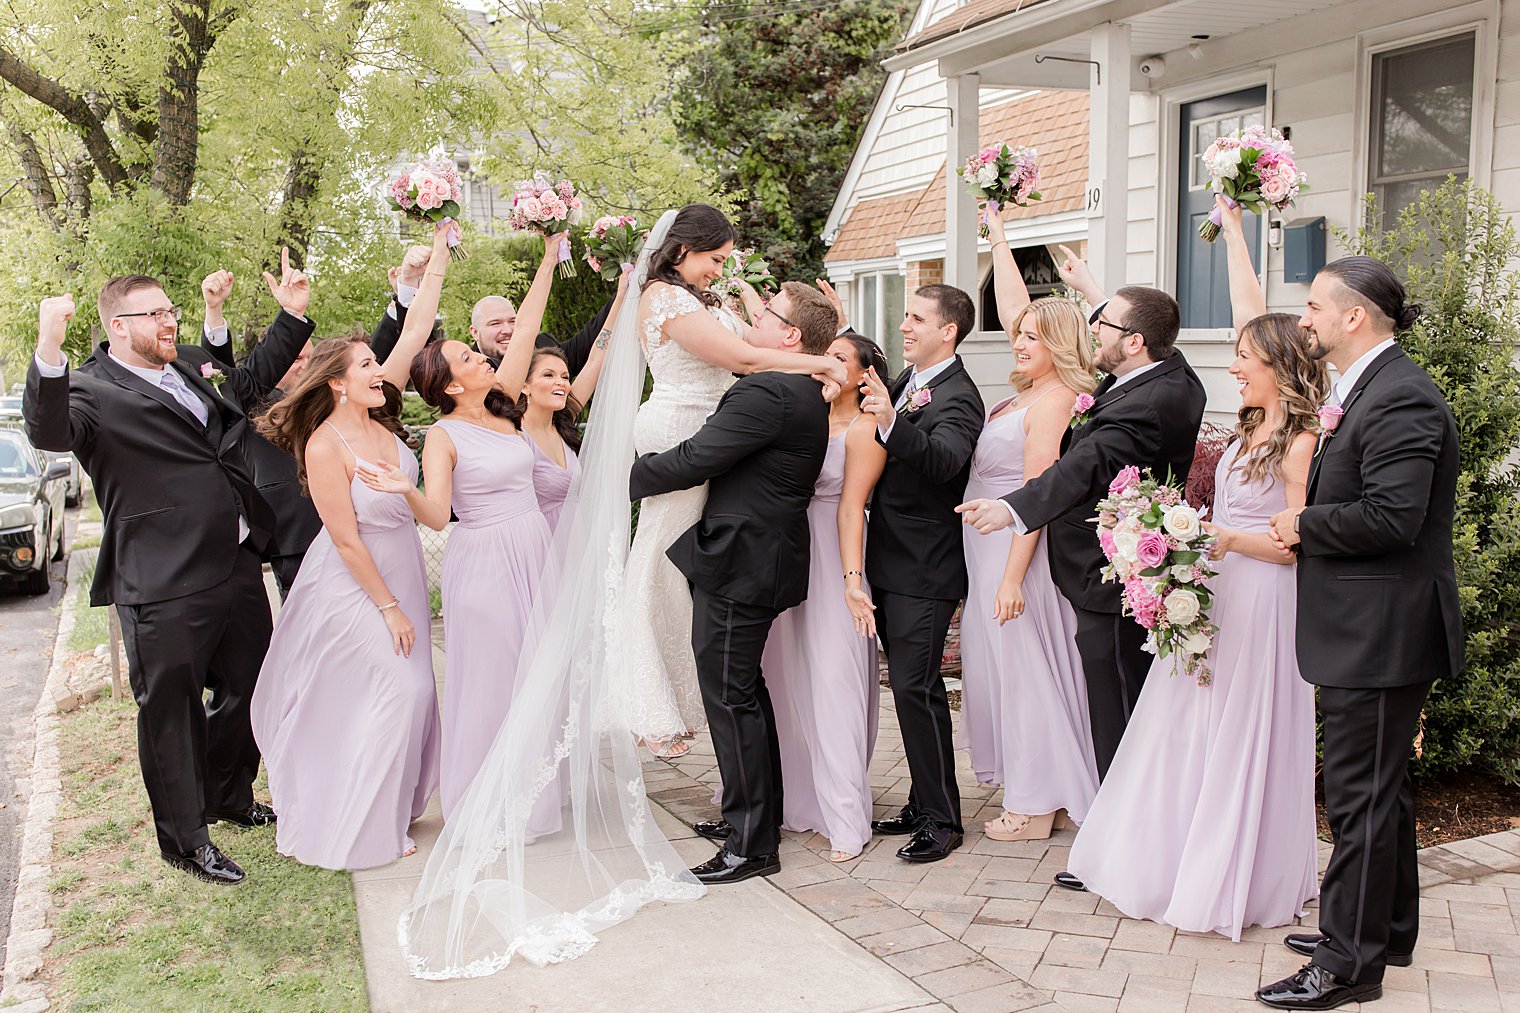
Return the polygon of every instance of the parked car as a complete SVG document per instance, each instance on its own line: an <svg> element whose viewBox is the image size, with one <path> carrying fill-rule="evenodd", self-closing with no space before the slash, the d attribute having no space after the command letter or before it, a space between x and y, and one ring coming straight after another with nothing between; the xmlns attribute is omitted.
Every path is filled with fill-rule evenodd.
<svg viewBox="0 0 1520 1013"><path fill-rule="evenodd" d="M68 452L39 451L46 462L63 461L69 465L69 475L67 481L65 496L65 504L69 507L79 506L82 495L82 470L73 454ZM12 395L0 397L0 426L13 427L20 427L23 423L21 395Z"/></svg>
<svg viewBox="0 0 1520 1013"><path fill-rule="evenodd" d="M0 428L0 581L19 585L28 594L45 594L49 588L49 561L63 558L65 547L64 497L69 468L65 461L47 461L28 441L24 432L13 428Z"/></svg>

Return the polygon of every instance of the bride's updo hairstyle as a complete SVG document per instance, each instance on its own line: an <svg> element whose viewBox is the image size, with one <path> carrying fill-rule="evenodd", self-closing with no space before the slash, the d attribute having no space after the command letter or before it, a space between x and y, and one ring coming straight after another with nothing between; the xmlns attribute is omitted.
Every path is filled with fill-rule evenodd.
<svg viewBox="0 0 1520 1013"><path fill-rule="evenodd" d="M709 307L718 307L722 300L715 294L705 290L699 290L685 281L676 270L689 251L704 252L715 250L735 240L735 229L722 212L708 204L692 203L680 209L670 226L663 243L651 256L645 288L657 281L685 289Z"/></svg>
<svg viewBox="0 0 1520 1013"><path fill-rule="evenodd" d="M1355 255L1338 259L1322 269L1322 273L1332 276L1342 284L1348 297L1341 306L1360 304L1369 311L1375 324L1381 324L1380 330L1405 331L1413 327L1421 314L1421 306L1407 302L1407 292L1395 273L1387 264L1373 257Z"/></svg>
<svg viewBox="0 0 1520 1013"><path fill-rule="evenodd" d="M1260 482L1268 476L1282 477L1282 463L1294 439L1302 432L1317 432L1319 428L1317 412L1331 389L1326 366L1311 353L1308 337L1295 316L1283 313L1267 313L1251 320L1241 328L1238 341L1246 344L1273 372L1284 422L1262 445L1234 465L1243 469L1247 481ZM1253 435L1266 421L1266 408L1241 406L1235 431L1243 447L1250 445Z"/></svg>

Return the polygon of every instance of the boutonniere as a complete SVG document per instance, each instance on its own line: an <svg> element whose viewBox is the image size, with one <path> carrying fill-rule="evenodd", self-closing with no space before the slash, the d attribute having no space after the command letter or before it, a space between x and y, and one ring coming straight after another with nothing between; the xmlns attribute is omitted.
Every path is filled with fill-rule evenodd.
<svg viewBox="0 0 1520 1013"><path fill-rule="evenodd" d="M208 362L199 367L202 378L210 382L219 393L227 378L226 374L212 363Z"/></svg>
<svg viewBox="0 0 1520 1013"><path fill-rule="evenodd" d="M1079 393L1075 399L1071 411L1071 421L1068 428L1074 429L1085 424L1090 421L1090 413L1095 404L1095 399L1090 393Z"/></svg>
<svg viewBox="0 0 1520 1013"><path fill-rule="evenodd" d="M1335 405L1324 405L1317 410L1317 417L1321 431L1315 449L1316 456L1331 437L1337 429L1344 414L1343 408Z"/></svg>
<svg viewBox="0 0 1520 1013"><path fill-rule="evenodd" d="M931 403L932 399L932 388L924 387L913 392L909 397L904 410L910 413L918 411Z"/></svg>

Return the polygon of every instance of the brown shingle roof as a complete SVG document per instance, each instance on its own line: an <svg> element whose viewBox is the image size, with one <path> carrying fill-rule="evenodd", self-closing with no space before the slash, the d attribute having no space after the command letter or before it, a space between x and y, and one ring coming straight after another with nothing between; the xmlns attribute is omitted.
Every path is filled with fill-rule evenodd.
<svg viewBox="0 0 1520 1013"><path fill-rule="evenodd" d="M854 205L841 225L834 243L826 253L825 262L863 260L893 256L896 252L896 239L903 222L907 220L923 195L923 190L916 190L909 193L895 196L861 201Z"/></svg>
<svg viewBox="0 0 1520 1013"><path fill-rule="evenodd" d="M1052 0L971 0L962 6L949 12L914 35L904 39L897 47L899 52L904 52L968 29L1005 15L1029 9Z"/></svg>

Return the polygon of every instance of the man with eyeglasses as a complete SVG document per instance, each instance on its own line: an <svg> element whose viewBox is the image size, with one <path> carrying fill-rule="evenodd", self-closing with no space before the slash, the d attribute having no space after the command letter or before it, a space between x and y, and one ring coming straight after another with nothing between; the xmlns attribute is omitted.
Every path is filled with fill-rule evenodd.
<svg viewBox="0 0 1520 1013"><path fill-rule="evenodd" d="M257 489L243 446L249 429L244 406L283 377L314 329L304 317L310 286L285 258L281 280L265 275L287 321L271 334L268 353L238 367L221 367L198 346L177 345L179 312L156 279L141 275L116 276L103 286L96 307L106 338L77 370L71 370L61 348L76 306L68 294L42 300L37 351L29 371L23 406L26 428L37 447L75 453L92 480L105 524L90 598L92 606L115 605L120 616L138 714L139 756L163 859L171 865L214 883L239 883L245 873L209 839L208 821L253 826L275 823L274 811L253 800L252 785L261 758L250 728L249 705L272 629L260 560L276 519Z"/></svg>

